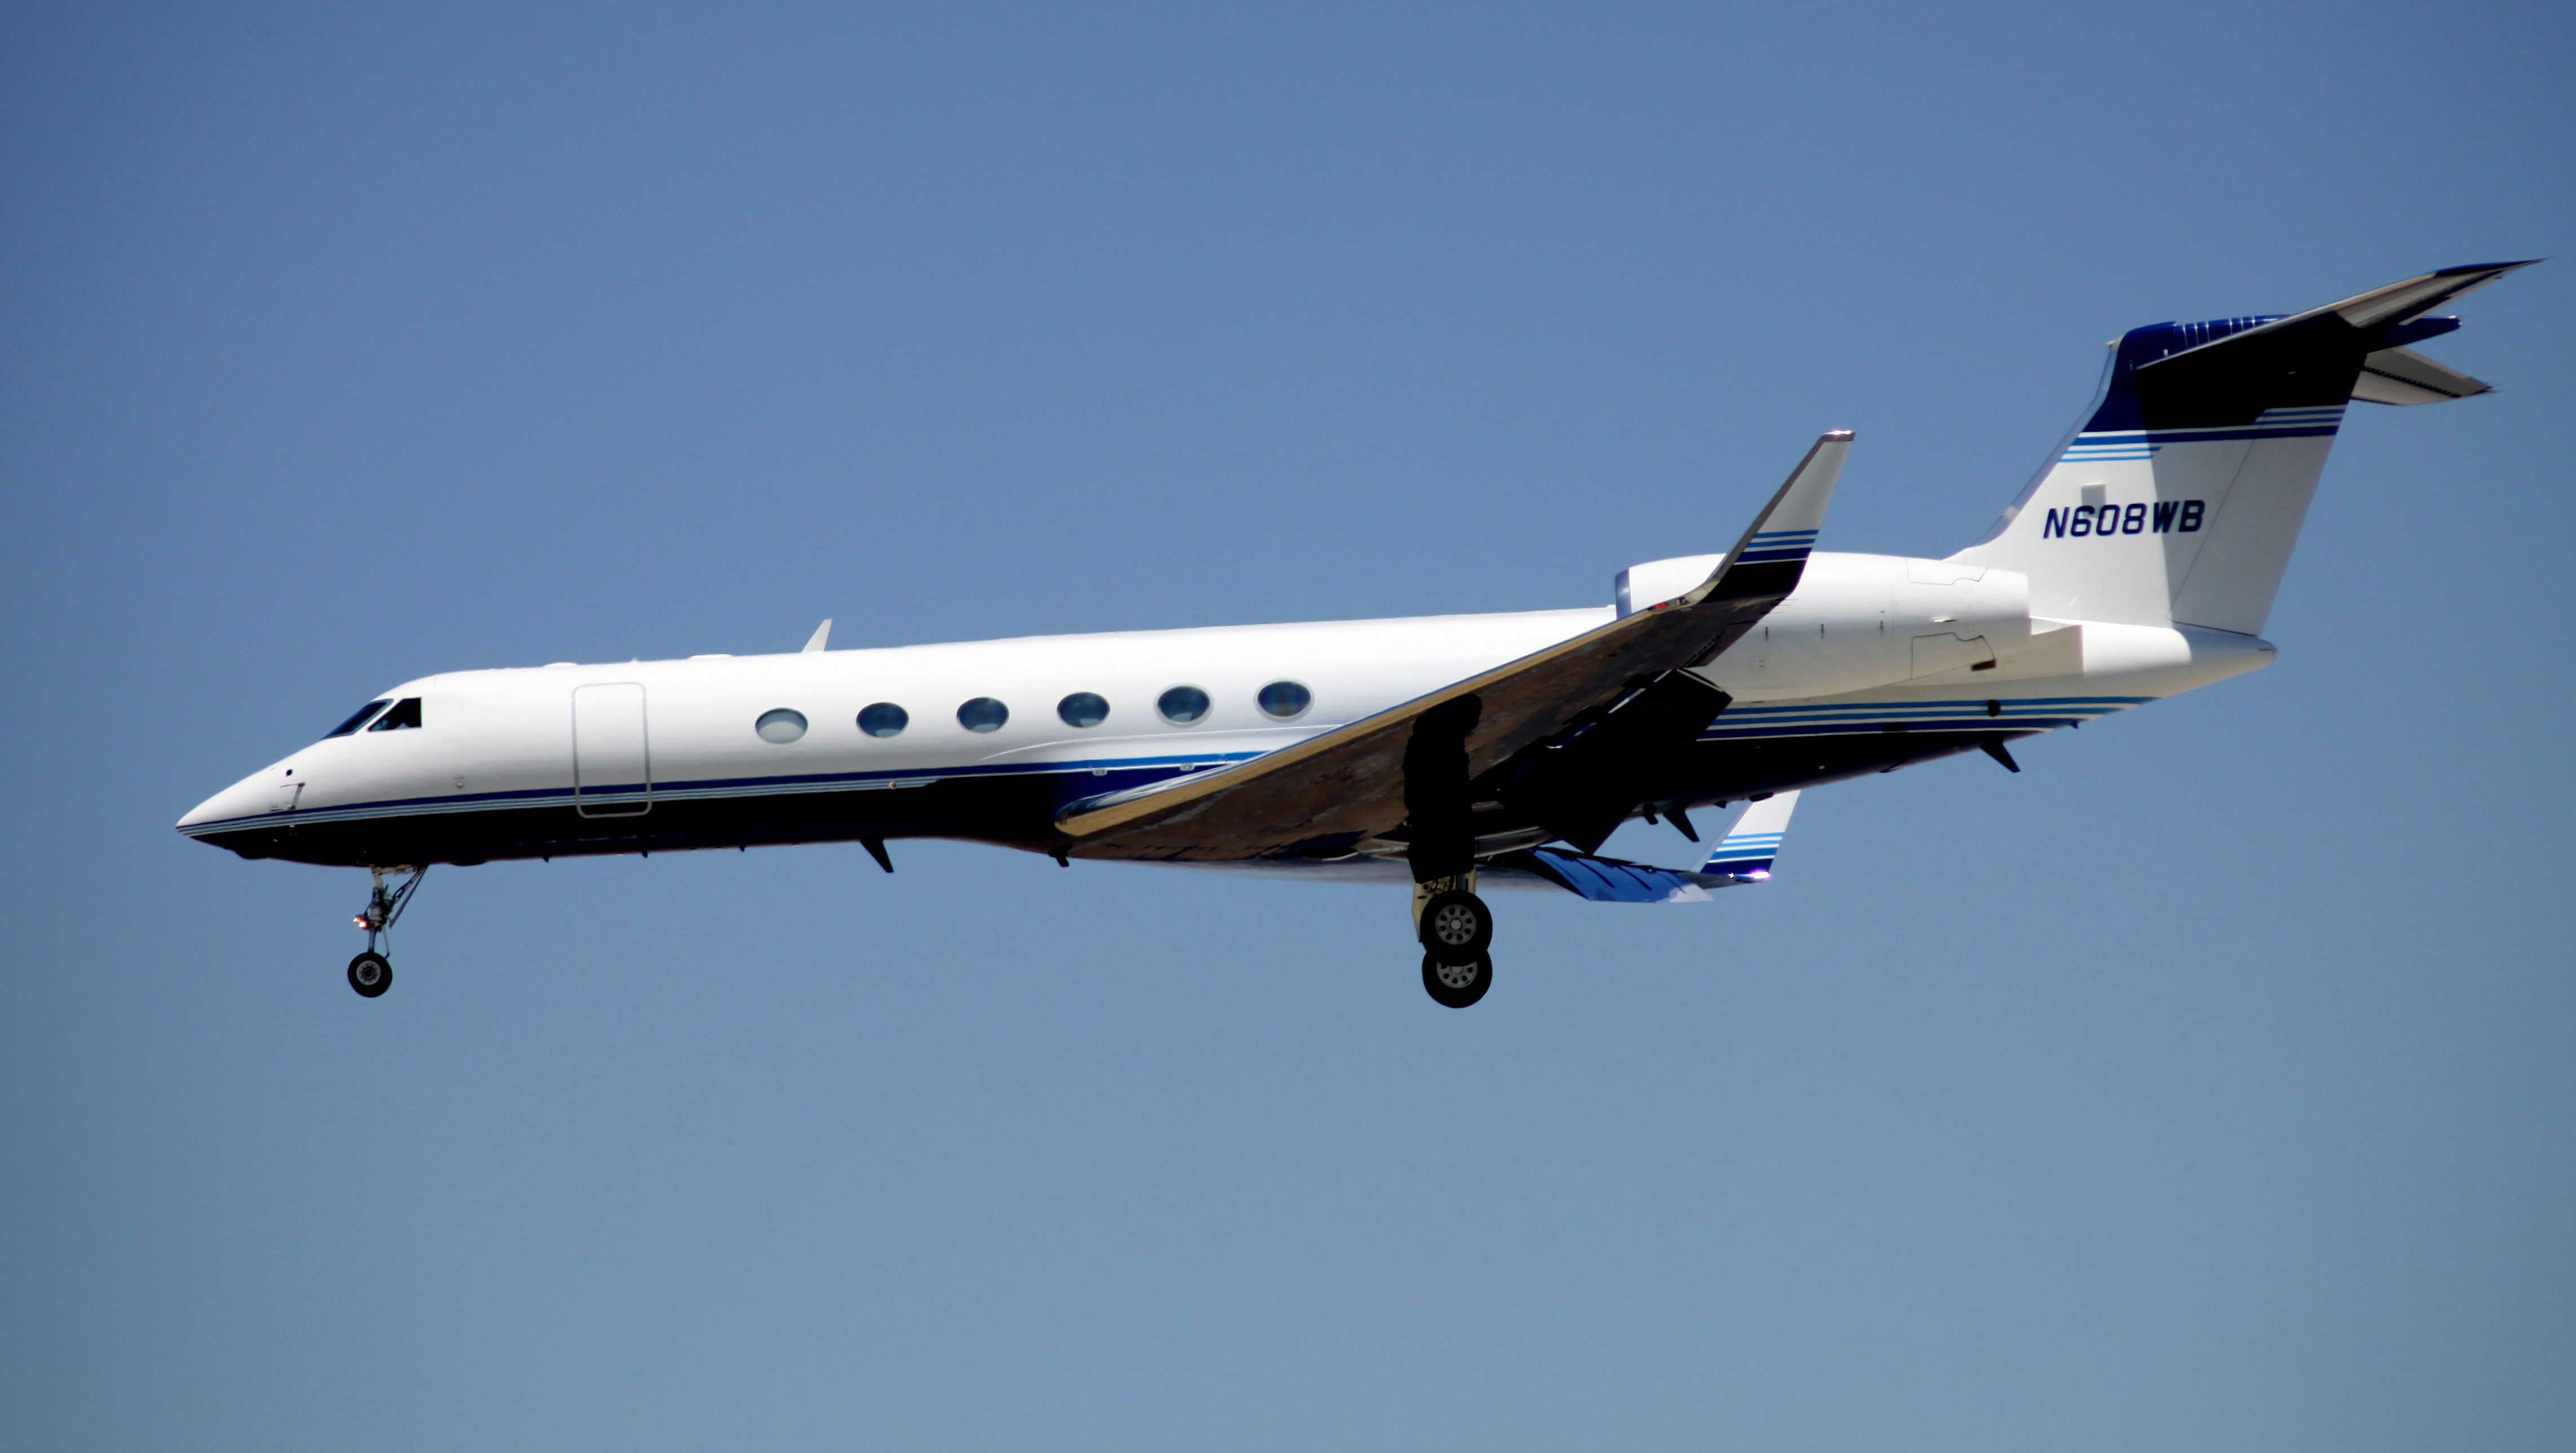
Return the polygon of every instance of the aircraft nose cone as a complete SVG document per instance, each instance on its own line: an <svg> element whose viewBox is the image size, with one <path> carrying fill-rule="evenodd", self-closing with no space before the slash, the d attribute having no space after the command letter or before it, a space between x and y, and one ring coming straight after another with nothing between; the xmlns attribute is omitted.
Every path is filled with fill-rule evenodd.
<svg viewBox="0 0 2576 1453"><path fill-rule="evenodd" d="M205 800L186 813L174 826L184 834L234 815L227 809L239 793L240 787L236 785Z"/></svg>
<svg viewBox="0 0 2576 1453"><path fill-rule="evenodd" d="M301 773L283 763L242 779L197 805L178 821L175 828L186 836L201 837L228 824L251 825L242 820L281 816L292 811L305 786Z"/></svg>

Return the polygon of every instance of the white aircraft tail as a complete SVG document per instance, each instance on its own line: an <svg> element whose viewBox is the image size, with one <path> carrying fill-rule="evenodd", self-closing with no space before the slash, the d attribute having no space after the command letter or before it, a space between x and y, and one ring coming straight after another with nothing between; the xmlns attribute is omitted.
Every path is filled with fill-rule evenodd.
<svg viewBox="0 0 2576 1453"><path fill-rule="evenodd" d="M2489 392L2488 386L2415 353L2407 344L2454 330L2458 320L2425 316L2434 309L2529 262L2446 268L2297 315L2158 324L2134 329L2114 344L2097 399L2077 429L1983 539L1950 557L1957 563L2008 568L2028 575L2033 616L2152 625L2182 624L2252 635L2261 632L2348 401L2420 405Z"/></svg>

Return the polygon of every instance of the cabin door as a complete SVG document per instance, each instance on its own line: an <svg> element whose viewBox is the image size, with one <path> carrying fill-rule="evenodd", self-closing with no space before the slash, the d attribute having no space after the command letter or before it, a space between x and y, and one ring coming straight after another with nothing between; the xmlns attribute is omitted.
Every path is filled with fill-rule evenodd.
<svg viewBox="0 0 2576 1453"><path fill-rule="evenodd" d="M635 682L579 686L572 695L575 795L577 811L584 817L642 816L651 807L651 780L644 686Z"/></svg>

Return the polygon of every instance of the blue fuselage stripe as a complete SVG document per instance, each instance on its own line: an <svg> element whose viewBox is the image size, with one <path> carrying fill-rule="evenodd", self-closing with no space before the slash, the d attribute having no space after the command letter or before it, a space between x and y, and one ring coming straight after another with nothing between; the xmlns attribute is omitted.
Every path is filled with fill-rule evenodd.
<svg viewBox="0 0 2576 1453"><path fill-rule="evenodd" d="M2294 423L2287 426L2205 430L2103 432L2079 435L2065 453L2071 458L2096 451L2129 450L2173 444L2275 438L2332 436L2339 431L2336 422Z"/></svg>
<svg viewBox="0 0 2576 1453"><path fill-rule="evenodd" d="M1095 776L1159 772L1167 775L1237 764L1266 754L1239 752L998 765L980 764L869 772L786 775L553 787L380 800L249 816L191 825L181 830L193 836L296 823L312 824L447 814L499 808L541 808L624 802L756 797L782 794L912 788L963 778L1042 775ZM2154 699L2146 697L2046 698L2002 702L1999 715L1990 715L1985 701L1858 704L1847 706L1752 706L1732 708L1702 734L1701 740L1790 737L1884 731L1893 726L1950 732L1989 723L1995 728L2025 731L2065 726Z"/></svg>

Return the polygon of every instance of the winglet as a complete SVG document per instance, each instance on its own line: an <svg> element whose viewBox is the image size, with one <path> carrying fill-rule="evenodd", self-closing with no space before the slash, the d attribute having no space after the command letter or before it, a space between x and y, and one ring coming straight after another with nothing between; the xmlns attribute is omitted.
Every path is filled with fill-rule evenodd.
<svg viewBox="0 0 2576 1453"><path fill-rule="evenodd" d="M802 648L802 652L809 653L826 651L833 623L832 619L825 618Z"/></svg>
<svg viewBox="0 0 2576 1453"><path fill-rule="evenodd" d="M1750 883L1768 880L1800 793L1792 789L1753 802L1698 871Z"/></svg>
<svg viewBox="0 0 2576 1453"><path fill-rule="evenodd" d="M1785 597L1796 585L1823 522L1854 435L1846 429L1823 434L1717 568L1700 584L1673 604L1693 607L1714 595Z"/></svg>

